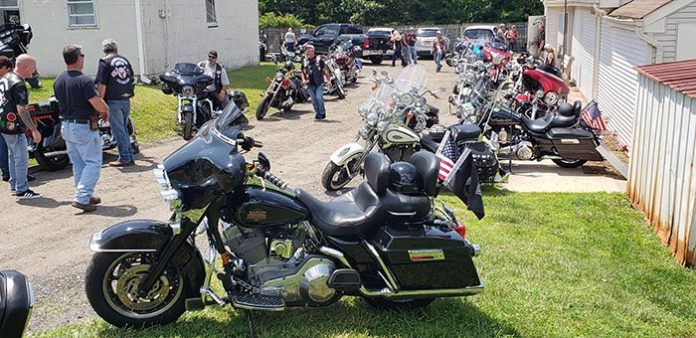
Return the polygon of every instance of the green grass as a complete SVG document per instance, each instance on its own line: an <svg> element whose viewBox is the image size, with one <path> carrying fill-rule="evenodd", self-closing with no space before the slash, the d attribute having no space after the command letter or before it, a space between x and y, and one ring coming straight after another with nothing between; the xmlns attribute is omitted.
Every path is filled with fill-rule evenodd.
<svg viewBox="0 0 696 338"><path fill-rule="evenodd" d="M137 85L135 95L132 101L132 114L139 140L143 142L155 141L176 135L181 130L176 121L176 98L171 95L165 95L161 90L159 85L155 86ZM259 66L252 66L228 72L232 89L244 91L250 101L249 114L253 114L261 99L261 95L268 85L265 80L265 76L273 76L275 69L275 65L271 63L264 63ZM30 89L30 99L31 103L43 101L53 95L53 79L42 79L43 85L41 89Z"/></svg>
<svg viewBox="0 0 696 338"><path fill-rule="evenodd" d="M255 313L255 322L259 337L596 337L696 337L696 276L694 272L678 265L621 194L568 194L512 193L487 190L485 194L487 218L477 222L453 197L445 197L449 204L455 206L468 226L468 239L482 245L483 255L474 259L481 277L487 285L486 292L474 297L442 299L422 310L403 313L383 313L368 308L359 299L348 297L332 307L317 309L297 309L276 313ZM226 307L185 314L176 324L139 331L128 331L115 328L99 319L62 327L33 335L40 337L243 337L247 333L243 314Z"/></svg>

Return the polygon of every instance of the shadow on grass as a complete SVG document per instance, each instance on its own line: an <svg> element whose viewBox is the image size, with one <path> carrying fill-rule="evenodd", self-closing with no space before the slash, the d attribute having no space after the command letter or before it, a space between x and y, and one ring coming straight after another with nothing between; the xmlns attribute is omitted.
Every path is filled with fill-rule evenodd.
<svg viewBox="0 0 696 338"><path fill-rule="evenodd" d="M388 312L371 309L356 299L340 302L332 306L323 308L291 309L281 312L253 312L253 318L255 331L258 337L324 337L346 336L442 337L452 337L464 335L468 337L511 336L521 336L515 329L498 321L463 299L456 298L438 300L424 309L398 312ZM108 326L104 327L99 333L99 337L166 337L185 336L208 337L247 337L247 323L245 315L242 311L234 311L228 307L207 312L206 316L190 316L170 325L136 331L126 331Z"/></svg>

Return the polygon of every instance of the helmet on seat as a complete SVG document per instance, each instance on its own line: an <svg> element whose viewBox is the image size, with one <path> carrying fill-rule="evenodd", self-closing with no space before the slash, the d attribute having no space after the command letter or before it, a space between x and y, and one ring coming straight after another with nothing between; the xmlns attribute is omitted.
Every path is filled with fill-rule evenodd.
<svg viewBox="0 0 696 338"><path fill-rule="evenodd" d="M285 63L284 68L288 71L295 69L295 65L294 62L289 60Z"/></svg>
<svg viewBox="0 0 696 338"><path fill-rule="evenodd" d="M423 180L420 173L418 172L413 164L406 162L395 162L389 166L389 188L394 191L404 194L419 194L423 192Z"/></svg>

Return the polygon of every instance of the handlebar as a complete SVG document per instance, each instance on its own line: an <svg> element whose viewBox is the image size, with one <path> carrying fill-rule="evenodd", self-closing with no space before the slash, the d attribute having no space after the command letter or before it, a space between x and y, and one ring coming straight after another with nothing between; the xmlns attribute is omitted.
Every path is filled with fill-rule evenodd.
<svg viewBox="0 0 696 338"><path fill-rule="evenodd" d="M262 170L262 177L278 187L282 189L286 189L288 185L287 184L287 183L282 180L268 171Z"/></svg>

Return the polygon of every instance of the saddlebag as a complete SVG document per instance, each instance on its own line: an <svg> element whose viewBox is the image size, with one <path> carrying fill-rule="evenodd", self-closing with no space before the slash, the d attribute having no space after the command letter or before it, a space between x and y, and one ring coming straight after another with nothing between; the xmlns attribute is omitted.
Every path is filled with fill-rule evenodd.
<svg viewBox="0 0 696 338"><path fill-rule="evenodd" d="M584 129L570 128L552 128L547 133L548 139L552 141L557 152L563 159L574 160L579 160L600 161L604 160L602 156L596 149L595 137L593 133Z"/></svg>
<svg viewBox="0 0 696 338"><path fill-rule="evenodd" d="M380 229L371 241L395 277L401 290L446 289L455 289L476 286L481 284L472 260L473 247L454 231L444 231L434 227L424 226L407 228L386 226Z"/></svg>

